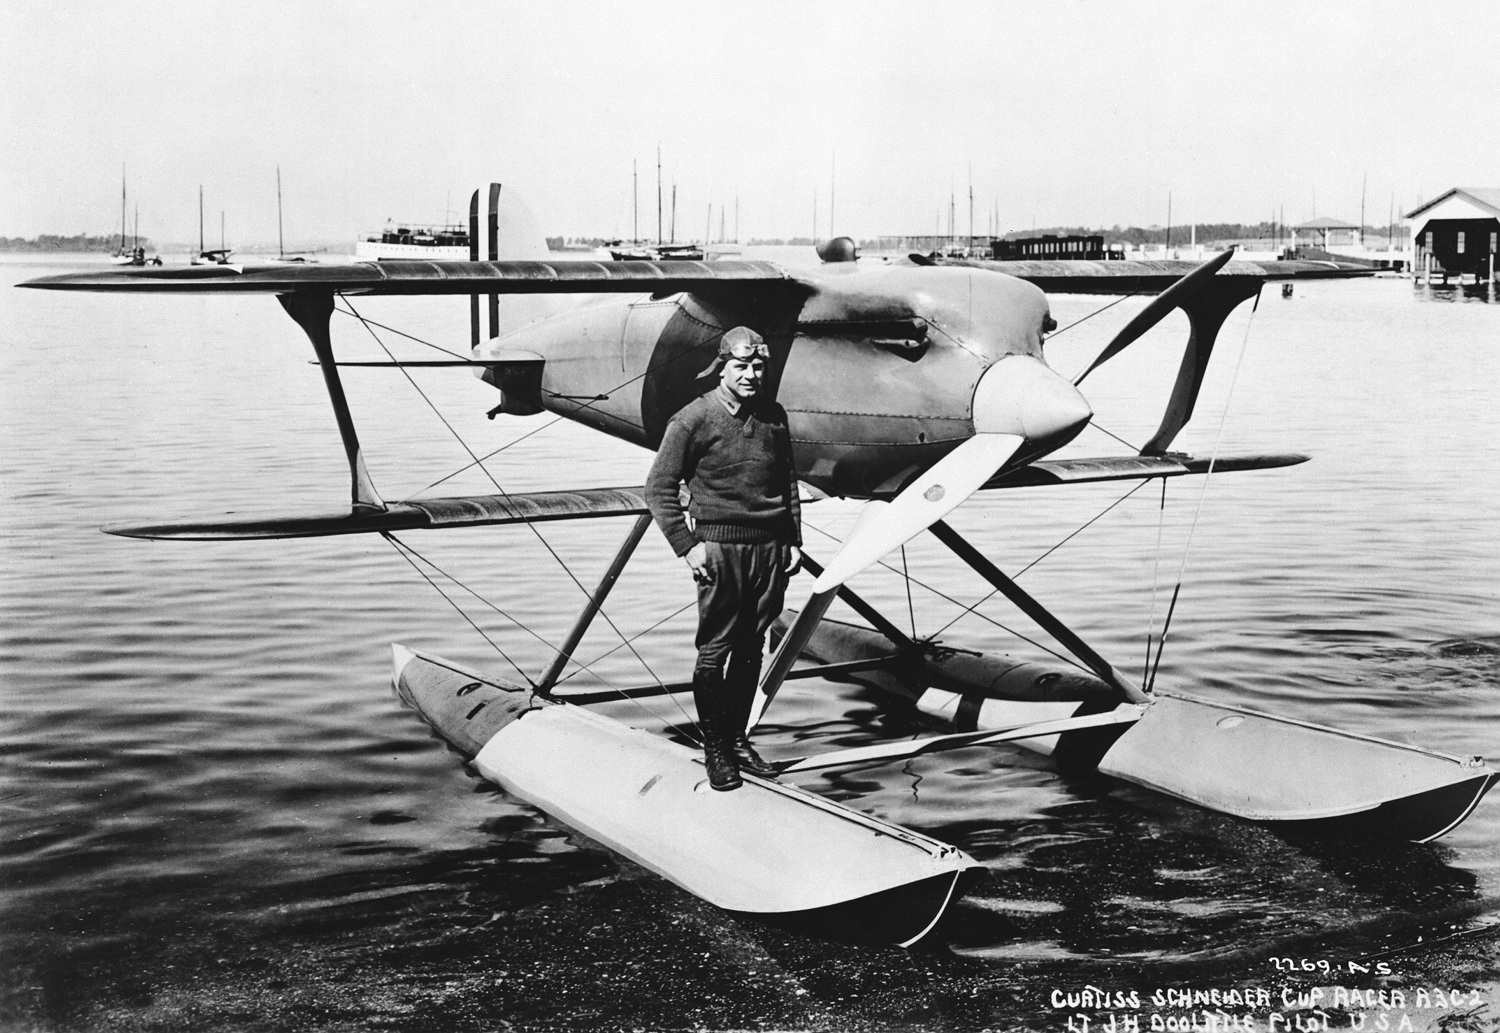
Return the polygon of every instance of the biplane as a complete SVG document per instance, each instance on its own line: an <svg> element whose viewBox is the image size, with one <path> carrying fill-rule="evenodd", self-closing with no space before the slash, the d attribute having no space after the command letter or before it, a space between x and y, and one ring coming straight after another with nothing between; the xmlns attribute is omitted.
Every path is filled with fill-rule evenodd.
<svg viewBox="0 0 1500 1033"><path fill-rule="evenodd" d="M1344 834L1374 829L1422 842L1461 823L1500 776L1485 763L1192 696L1128 677L944 519L977 492L1106 481L1134 482L1293 466L1303 454L1186 455L1170 448L1192 416L1220 327L1271 278L1298 275L1293 264L1272 271L1225 254L1207 263L971 262L915 257L878 264L860 260L847 237L820 246L821 267L795 272L763 260L552 261L529 212L497 183L470 199L470 261L403 261L145 268L48 276L22 285L60 291L272 293L313 344L350 468L350 506L337 512L218 517L106 528L117 535L164 540L257 540L627 517L631 527L546 669L520 683L395 644L392 677L398 694L485 777L564 823L723 909L831 934L909 945L927 934L983 867L958 848L776 779L748 775L742 792L710 793L696 749L590 710L598 701L687 690L683 683L594 692L560 691L559 681L651 521L639 486L384 500L369 473L339 372L342 365L467 367L499 394L490 415L552 413L648 449L658 445L668 419L702 387L697 379L727 328L747 324L769 342L768 389L788 412L797 474L809 497L865 500L862 516L826 564L808 558L812 589L774 628L751 725L790 678L850 679L948 729L940 734L778 761L779 774L890 761L943 750L1010 742L1048 756L1062 769L1094 771L1243 819ZM927 531L1077 659L1077 670L952 649L907 634L850 586L852 578ZM1138 454L1051 460L1094 416L1078 384L1178 308L1191 328L1161 424ZM369 295L445 295L469 298L469 348L445 360L344 363L335 356L329 322L337 300ZM1049 292L1155 295L1074 381L1048 366ZM833 600L842 599L865 623L827 618Z"/></svg>

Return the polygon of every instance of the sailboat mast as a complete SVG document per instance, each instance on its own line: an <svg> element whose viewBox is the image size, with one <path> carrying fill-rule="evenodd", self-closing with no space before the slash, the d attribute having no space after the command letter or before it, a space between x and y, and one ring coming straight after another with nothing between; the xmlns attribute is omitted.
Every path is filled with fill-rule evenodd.
<svg viewBox="0 0 1500 1033"><path fill-rule="evenodd" d="M659 247L663 242L663 215L661 161L661 149L658 145L657 168L657 204L658 226L657 243Z"/></svg>
<svg viewBox="0 0 1500 1033"><path fill-rule="evenodd" d="M969 212L968 249L972 253L974 242L974 198L972 182L972 165L970 162L969 171L969 181L968 190Z"/></svg>
<svg viewBox="0 0 1500 1033"><path fill-rule="evenodd" d="M633 159L632 164L633 206L633 219L632 244L637 243L639 239L638 224L638 164L637 159Z"/></svg>
<svg viewBox="0 0 1500 1033"><path fill-rule="evenodd" d="M118 251L123 253L126 236L126 221L127 207L126 184L126 175L125 166L122 162L121 210L121 230L119 247Z"/></svg>
<svg viewBox="0 0 1500 1033"><path fill-rule="evenodd" d="M203 189L200 183L199 196L199 227L200 231L199 252L201 256L205 249L204 234L204 217L203 194Z"/></svg>
<svg viewBox="0 0 1500 1033"><path fill-rule="evenodd" d="M284 257L285 253L284 246L283 224L282 213L282 195L280 169L278 164L277 169L277 191L278 213L278 257Z"/></svg>
<svg viewBox="0 0 1500 1033"><path fill-rule="evenodd" d="M670 238L672 243L676 243L675 234L675 225L677 209L677 187L674 179L672 186L671 203Z"/></svg>
<svg viewBox="0 0 1500 1033"><path fill-rule="evenodd" d="M225 228L225 214L223 210L221 210L221 250L227 251Z"/></svg>
<svg viewBox="0 0 1500 1033"><path fill-rule="evenodd" d="M1361 220L1359 234L1359 244L1363 249L1364 239L1364 233L1366 217L1366 194L1368 175L1366 171L1362 180L1361 203Z"/></svg>

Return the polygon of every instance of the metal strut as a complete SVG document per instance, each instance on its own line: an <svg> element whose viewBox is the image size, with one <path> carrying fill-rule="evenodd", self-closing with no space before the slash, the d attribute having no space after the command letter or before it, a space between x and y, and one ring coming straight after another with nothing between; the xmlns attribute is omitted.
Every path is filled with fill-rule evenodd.
<svg viewBox="0 0 1500 1033"><path fill-rule="evenodd" d="M643 513L638 516L599 583L574 622L551 664L536 685L534 691L545 697L550 695L565 667L623 570L652 520L650 513Z"/></svg>
<svg viewBox="0 0 1500 1033"><path fill-rule="evenodd" d="M845 584L838 587L837 596L900 649L919 649L919 645L874 607ZM823 573L823 566L803 551L803 567L816 578ZM786 677L790 678L795 676L789 672Z"/></svg>
<svg viewBox="0 0 1500 1033"><path fill-rule="evenodd" d="M972 545L942 519L929 526L932 533L961 559L1082 661L1095 674L1135 703L1147 702L1150 698L1139 688L1124 680L1113 666L1054 615L1012 581Z"/></svg>
<svg viewBox="0 0 1500 1033"><path fill-rule="evenodd" d="M332 351L329 324L334 305L332 293L316 292L279 293L278 300L286 311L304 330L312 344L321 369L350 467L352 504L355 511L367 510L384 511L387 507L375 487L365 466L360 445Z"/></svg>

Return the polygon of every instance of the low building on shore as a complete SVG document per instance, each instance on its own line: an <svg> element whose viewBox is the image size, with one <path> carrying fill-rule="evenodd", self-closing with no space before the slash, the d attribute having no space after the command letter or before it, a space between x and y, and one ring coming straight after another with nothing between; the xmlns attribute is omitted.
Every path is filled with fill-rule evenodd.
<svg viewBox="0 0 1500 1033"><path fill-rule="evenodd" d="M1404 216L1413 240L1416 274L1425 276L1441 275L1443 279L1472 275L1476 281L1494 281L1497 253L1500 249L1500 188L1461 188L1455 187L1410 211Z"/></svg>

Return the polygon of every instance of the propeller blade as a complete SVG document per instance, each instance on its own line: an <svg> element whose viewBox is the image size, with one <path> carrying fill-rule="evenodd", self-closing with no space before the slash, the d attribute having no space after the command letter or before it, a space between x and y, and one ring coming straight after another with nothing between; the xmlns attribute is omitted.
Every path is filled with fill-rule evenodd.
<svg viewBox="0 0 1500 1033"><path fill-rule="evenodd" d="M814 582L810 598L781 642L764 671L747 728L754 728L842 585L943 518L978 490L1026 444L1054 449L1072 438L1089 420L1093 413L1076 389L1042 362L1030 356L1009 356L986 369L975 388L972 415L976 433L911 482L889 503L871 502L862 514L854 530Z"/></svg>
<svg viewBox="0 0 1500 1033"><path fill-rule="evenodd" d="M1090 366L1073 381L1075 388L1091 372L1143 335L1174 309L1190 298L1231 259L1234 253L1231 249L1202 265L1177 281L1160 294L1128 323L1110 342Z"/></svg>

